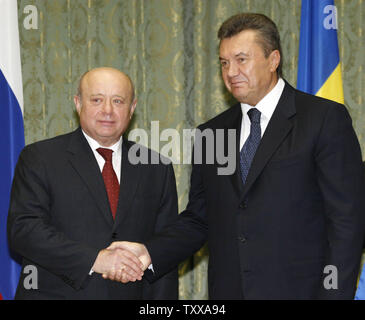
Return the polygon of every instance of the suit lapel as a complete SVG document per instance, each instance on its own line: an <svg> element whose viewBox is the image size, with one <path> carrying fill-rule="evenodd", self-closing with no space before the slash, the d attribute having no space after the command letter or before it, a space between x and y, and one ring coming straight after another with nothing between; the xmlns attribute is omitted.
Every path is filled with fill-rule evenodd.
<svg viewBox="0 0 365 320"><path fill-rule="evenodd" d="M243 190L243 186L240 173L240 155L239 151L240 141L240 134L242 118L242 113L240 104L238 103L232 107L232 114L226 120L223 124L223 128L225 129L227 139L225 140L226 147L229 142L228 139L228 130L233 128L236 132L236 148L235 161L236 169L232 175L227 176L231 183L238 196L242 194Z"/></svg>
<svg viewBox="0 0 365 320"><path fill-rule="evenodd" d="M121 178L120 179L120 189L118 205L114 227L115 228L121 223L130 212L134 197L139 183L141 171L141 164L132 165L129 160L128 153L130 148L133 144L127 140L123 139L122 150Z"/></svg>
<svg viewBox="0 0 365 320"><path fill-rule="evenodd" d="M290 118L296 113L295 107L294 90L288 83L286 83L283 92L276 108L271 118L255 155L246 180L241 198L243 201L243 199L270 159L283 140L291 130L293 126L292 122Z"/></svg>
<svg viewBox="0 0 365 320"><path fill-rule="evenodd" d="M80 128L74 133L68 148L69 155L69 161L81 178L89 190L94 200L95 200L100 211L110 225L114 223L108 200L106 191L101 173L94 155L89 145Z"/></svg>

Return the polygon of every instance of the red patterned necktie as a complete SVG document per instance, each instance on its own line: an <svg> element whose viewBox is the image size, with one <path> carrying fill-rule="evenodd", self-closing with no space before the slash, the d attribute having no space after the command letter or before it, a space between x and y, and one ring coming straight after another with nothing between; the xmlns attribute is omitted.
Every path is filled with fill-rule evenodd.
<svg viewBox="0 0 365 320"><path fill-rule="evenodd" d="M116 212L118 203L119 193L120 186L115 172L112 165L112 156L113 150L104 148L97 148L97 152L104 158L105 162L102 172L102 174L107 193L111 210L114 218L115 219Z"/></svg>

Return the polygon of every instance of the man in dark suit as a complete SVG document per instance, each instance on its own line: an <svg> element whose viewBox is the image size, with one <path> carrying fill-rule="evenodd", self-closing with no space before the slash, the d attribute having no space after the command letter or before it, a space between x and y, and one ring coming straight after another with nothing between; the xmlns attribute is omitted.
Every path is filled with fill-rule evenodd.
<svg viewBox="0 0 365 320"><path fill-rule="evenodd" d="M80 80L79 93L74 99L81 127L74 132L26 146L20 156L14 176L8 220L8 235L11 248L23 257L21 277L17 288L16 299L178 299L178 281L176 268L153 284L141 279L142 271L140 261L123 249L106 249L113 240L122 239L143 242L177 218L177 195L172 165L157 164L151 165L135 164L134 152L128 152L134 144L121 136L127 128L136 106L133 85L128 76L113 68L97 68L86 73ZM108 272L111 278L122 275L122 271L129 275L130 283L121 283L103 279L102 274ZM35 276L32 286L27 279L30 276ZM29 270L36 270L36 275L29 274Z"/></svg>
<svg viewBox="0 0 365 320"><path fill-rule="evenodd" d="M224 83L239 103L201 126L198 129L222 130L236 129L237 135L236 172L231 175L217 175L218 164L195 163L192 170L189 202L185 211L179 215L178 220L158 236L147 241L144 245L126 242L113 243L111 247L129 249L143 260L145 267L152 261L154 274L145 272L151 280L156 279L199 249L207 239L209 250L209 266L208 270L209 298L214 299L353 299L359 267L365 226L364 185L361 151L347 111L343 105L298 91L281 78L282 57L279 34L275 25L269 18L260 14L239 14L228 19L221 27L218 34L220 41L220 59ZM207 154L203 145L203 158Z"/></svg>

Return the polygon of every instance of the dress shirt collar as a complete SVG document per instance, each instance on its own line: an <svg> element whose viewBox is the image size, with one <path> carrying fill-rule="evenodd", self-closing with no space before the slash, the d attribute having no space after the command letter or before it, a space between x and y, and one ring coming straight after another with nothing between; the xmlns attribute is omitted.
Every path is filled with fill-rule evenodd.
<svg viewBox="0 0 365 320"><path fill-rule="evenodd" d="M106 148L110 149L114 151L114 153L120 152L121 150L122 141L123 137L121 136L119 140L113 145L109 147L106 147L99 144L96 140L92 138L83 131L85 130L82 130L83 133L91 148L94 152L100 147L102 148Z"/></svg>
<svg viewBox="0 0 365 320"><path fill-rule="evenodd" d="M258 102L256 106L251 106L247 104L241 103L241 107L243 115L247 114L248 111L252 108L256 108L261 112L261 116L263 116L267 119L270 120L279 100L284 89L285 83L283 79L281 78L280 77L277 83L273 89Z"/></svg>

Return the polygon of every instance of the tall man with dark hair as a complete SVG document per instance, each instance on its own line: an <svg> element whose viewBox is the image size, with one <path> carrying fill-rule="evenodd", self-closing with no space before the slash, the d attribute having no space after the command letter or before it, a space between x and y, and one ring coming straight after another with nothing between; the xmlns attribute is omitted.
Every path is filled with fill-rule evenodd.
<svg viewBox="0 0 365 320"><path fill-rule="evenodd" d="M189 202L185 211L180 214L178 221L158 236L142 244L123 242L113 243L112 247L129 249L139 256L146 266L152 262L155 273L148 276L157 278L197 251L207 239L210 252L208 274L210 299L353 299L360 262L365 225L365 209L364 200L365 188L360 147L351 123L351 118L343 105L298 91L281 78L282 55L279 34L275 24L266 15L246 13L233 16L223 23L217 34L220 40L219 55L224 83L239 103L201 126L200 130L237 129L237 164L235 174L224 176L217 174L218 164L195 163L192 170Z"/></svg>
<svg viewBox="0 0 365 320"><path fill-rule="evenodd" d="M8 219L8 235L11 248L23 257L22 272L16 294L17 299L178 299L178 281L176 268L151 285L145 280L127 283L122 272L129 275L128 280L141 280L142 270L138 259L123 249L106 249L113 240L122 239L143 242L177 218L177 195L172 165L157 164L151 165L135 164L129 153L134 144L123 137L136 107L133 84L127 75L113 68L97 68L87 72L81 77L78 94L73 98L80 118L80 127L74 132L29 145L21 153L15 172ZM37 269L37 282L31 287L25 286L28 266ZM118 277L124 284L101 278L103 273L108 273L110 278ZM150 156L152 151L144 150Z"/></svg>

